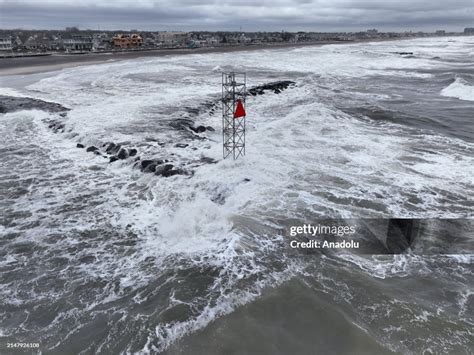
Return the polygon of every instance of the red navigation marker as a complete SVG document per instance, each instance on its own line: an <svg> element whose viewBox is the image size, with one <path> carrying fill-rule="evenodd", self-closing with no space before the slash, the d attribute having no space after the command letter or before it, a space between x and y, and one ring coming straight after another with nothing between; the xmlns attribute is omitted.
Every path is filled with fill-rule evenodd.
<svg viewBox="0 0 474 355"><path fill-rule="evenodd" d="M245 117L246 115L245 109L244 109L242 101L240 100L241 99L237 100L237 106L234 115L234 119L237 118L241 117Z"/></svg>

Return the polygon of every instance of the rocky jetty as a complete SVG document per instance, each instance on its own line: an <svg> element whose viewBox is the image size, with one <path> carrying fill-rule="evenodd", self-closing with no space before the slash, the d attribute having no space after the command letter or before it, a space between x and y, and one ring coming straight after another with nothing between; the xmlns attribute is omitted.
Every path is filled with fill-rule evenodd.
<svg viewBox="0 0 474 355"><path fill-rule="evenodd" d="M290 87L295 87L296 83L292 81L275 81L277 82L273 82L253 87L252 88L248 90L248 94L253 95L251 96L261 95L265 94L266 91L271 91L276 94L279 94Z"/></svg>
<svg viewBox="0 0 474 355"><path fill-rule="evenodd" d="M200 157L194 160L186 160L176 159L175 152L170 152L166 158L151 158L141 159L138 149L134 147L129 147L129 142L122 143L108 142L87 146L81 142L77 142L76 147L102 157L112 163L120 161L129 161L134 167L144 173L152 174L163 177L169 177L177 175L183 175L192 176L195 168L205 164L213 164L218 162L210 157ZM212 126L196 125L192 118L207 112L211 116L220 110L221 99L217 98L205 102L195 107L185 107L180 110L181 117L169 119L169 126L183 133L184 142L168 143L159 142L150 138L145 140L155 142L162 147L171 143L170 147L184 149L198 149L189 145L191 140L205 140L209 138L203 133L216 131ZM45 121L49 128L56 132L65 132L65 123L61 120L66 116L69 109L59 104L30 98L19 98L0 96L0 112L10 112L23 109L39 109L60 114L59 117ZM248 90L248 94L253 96L262 95L268 92L278 94L287 89L296 85L294 81L276 81L252 87Z"/></svg>
<svg viewBox="0 0 474 355"><path fill-rule="evenodd" d="M26 97L15 97L0 95L0 113L6 113L18 111L23 110L31 110L35 109L40 110L57 113L62 113L71 110L57 103L49 102L37 99Z"/></svg>
<svg viewBox="0 0 474 355"><path fill-rule="evenodd" d="M95 146L90 146L86 148L84 144L80 143L77 143L76 147L101 156L108 159L110 163L121 160L126 160L134 157L134 167L138 168L145 173L152 173L158 176L167 177L178 175L192 175L194 171L180 167L166 159L146 159L142 160L137 156L138 150L135 148L128 148L113 142L109 142L102 145L102 149Z"/></svg>
<svg viewBox="0 0 474 355"><path fill-rule="evenodd" d="M248 95L254 96L261 95L271 92L275 94L279 94L285 90L296 86L296 82L287 80L285 81L279 81L271 82L264 84L252 87L247 91ZM202 104L198 107L186 107L185 109L189 116L197 116L202 113L206 111L208 112L209 116L213 116L217 112L219 112L220 107L221 103L221 99L220 97L213 100L209 100ZM205 127L207 131L212 131L215 130L211 127ZM198 129L202 129L201 126L195 128Z"/></svg>
<svg viewBox="0 0 474 355"><path fill-rule="evenodd" d="M148 173L152 173L159 176L168 177L176 175L192 175L193 172L177 167L171 163L167 160L159 159L152 159L148 160L143 160L139 163L136 163L135 166L140 168L142 172Z"/></svg>
<svg viewBox="0 0 474 355"><path fill-rule="evenodd" d="M207 139L199 134L203 133L207 131L213 132L216 130L210 126L205 126L201 125L195 126L195 122L191 119L183 118L177 118L177 119L170 121L169 125L174 129L179 130L183 132L187 132L186 137L192 139L202 140Z"/></svg>

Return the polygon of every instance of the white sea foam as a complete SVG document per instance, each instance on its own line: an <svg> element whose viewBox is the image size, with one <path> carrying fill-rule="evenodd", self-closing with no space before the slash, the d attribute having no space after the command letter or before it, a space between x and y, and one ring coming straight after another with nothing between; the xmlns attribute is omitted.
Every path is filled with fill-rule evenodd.
<svg viewBox="0 0 474 355"><path fill-rule="evenodd" d="M361 269L367 272L372 276L383 279L398 276L405 276L409 274L412 268L415 268L419 271L426 267L422 257L414 255L404 255L370 256L370 257L345 254L340 257L356 265Z"/></svg>
<svg viewBox="0 0 474 355"><path fill-rule="evenodd" d="M0 87L0 95L16 97L26 97L29 95L26 95L20 90L7 87Z"/></svg>
<svg viewBox="0 0 474 355"><path fill-rule="evenodd" d="M469 101L474 101L474 86L470 85L462 78L458 77L455 81L441 91L442 96L458 98L459 99Z"/></svg>

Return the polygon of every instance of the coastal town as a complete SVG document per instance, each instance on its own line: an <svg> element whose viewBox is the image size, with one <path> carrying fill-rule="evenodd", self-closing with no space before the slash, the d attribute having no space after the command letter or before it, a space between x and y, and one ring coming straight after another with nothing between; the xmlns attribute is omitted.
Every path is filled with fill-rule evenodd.
<svg viewBox="0 0 474 355"><path fill-rule="evenodd" d="M69 27L62 30L25 30L21 29L7 30L0 30L0 57L24 56L33 55L48 55L56 53L73 54L124 51L132 51L162 49L196 48L209 47L243 46L293 43L297 44L327 42L340 42L392 39L416 37L474 35L474 28L466 28L460 33L438 30L434 32L380 32L376 29L371 29L359 32L280 32L207 32L156 31L152 32L132 30L128 31L115 31L81 30L76 27Z"/></svg>

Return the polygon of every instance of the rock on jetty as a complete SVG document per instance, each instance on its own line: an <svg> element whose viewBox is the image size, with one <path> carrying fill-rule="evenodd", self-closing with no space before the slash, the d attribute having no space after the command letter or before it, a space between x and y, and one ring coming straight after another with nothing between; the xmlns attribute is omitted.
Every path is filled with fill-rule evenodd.
<svg viewBox="0 0 474 355"><path fill-rule="evenodd" d="M30 110L35 109L58 113L62 112L66 112L71 110L57 103L49 102L37 99L26 97L12 97L8 96L0 95L0 113L6 113L18 111L23 110Z"/></svg>

